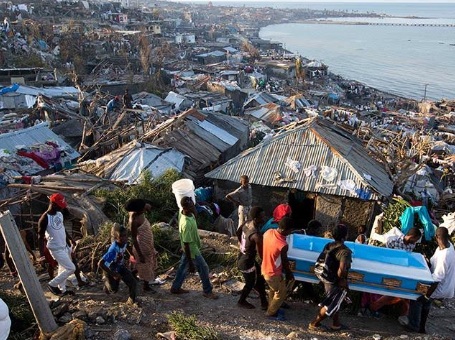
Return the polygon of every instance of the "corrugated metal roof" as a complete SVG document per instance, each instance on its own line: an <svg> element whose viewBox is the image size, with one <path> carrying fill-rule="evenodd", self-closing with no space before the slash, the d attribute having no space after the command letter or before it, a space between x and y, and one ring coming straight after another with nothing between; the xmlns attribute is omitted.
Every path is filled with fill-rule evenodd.
<svg viewBox="0 0 455 340"><path fill-rule="evenodd" d="M195 163L200 163L202 167L207 166L219 160L221 152L212 144L199 137L191 130L187 131L184 129L171 130L165 137L166 143L167 146L171 146L188 156L192 159L191 166L196 165L195 168L200 167Z"/></svg>
<svg viewBox="0 0 455 340"><path fill-rule="evenodd" d="M17 151L16 146L19 145L29 146L40 143L44 143L47 141L55 141L63 150L64 148L66 153L72 161L81 155L76 151L61 138L49 129L47 123L42 123L32 127L2 134L0 134L0 148L13 152Z"/></svg>
<svg viewBox="0 0 455 340"><path fill-rule="evenodd" d="M255 94L251 99L251 100L255 100L261 105L263 105L272 102L278 102L278 99L266 92L262 92Z"/></svg>
<svg viewBox="0 0 455 340"><path fill-rule="evenodd" d="M239 146L242 149L244 149L248 142L249 130L248 122L238 117L231 116L219 113L211 112L207 114L207 120L217 126L222 126L224 130L234 136L240 141Z"/></svg>
<svg viewBox="0 0 455 340"><path fill-rule="evenodd" d="M261 105L261 106L248 109L247 108L244 112L245 115L250 115L258 119L260 119L268 121L272 121L276 118L277 114L279 117L280 106L274 103L269 103L267 104Z"/></svg>
<svg viewBox="0 0 455 340"><path fill-rule="evenodd" d="M199 125L200 127L216 136L224 142L232 146L233 145L239 140L221 128L218 127L206 120L203 121L199 121Z"/></svg>
<svg viewBox="0 0 455 340"><path fill-rule="evenodd" d="M244 174L248 175L252 184L266 186L295 188L303 191L358 198L360 194L371 192L368 198L374 200L382 196L391 196L393 188L393 184L382 165L369 156L366 149L362 146L358 139L329 122L320 118L316 118L299 124L291 130L283 130L272 138L246 151L205 175L209 178L237 182L239 177ZM325 181L321 175L322 165L337 169L338 173L336 179L332 182ZM288 159L298 161L301 165L299 173L295 173L286 164ZM339 181L351 180L358 191L351 191L343 188L339 185ZM315 177L306 175L304 170L312 166L316 166L318 170ZM277 171L286 182L281 182L276 179Z"/></svg>
<svg viewBox="0 0 455 340"><path fill-rule="evenodd" d="M230 47L226 47L223 49L231 53L235 53L239 51L238 50L234 48L229 46Z"/></svg>
<svg viewBox="0 0 455 340"><path fill-rule="evenodd" d="M258 119L261 119L269 110L267 107L263 106L258 106L260 107L256 107L249 109L245 110L244 113L246 115L250 115Z"/></svg>
<svg viewBox="0 0 455 340"><path fill-rule="evenodd" d="M164 100L170 103L175 103L173 104L179 105L186 99L185 97L172 91L170 91Z"/></svg>
<svg viewBox="0 0 455 340"><path fill-rule="evenodd" d="M228 131L231 135L235 136L240 139L241 138L248 134L249 130L248 122L238 117L232 116L214 112L205 113L207 116L207 120L217 126L222 126L224 130Z"/></svg>
<svg viewBox="0 0 455 340"><path fill-rule="evenodd" d="M222 140L212 133L204 129L199 125L197 120L191 120L186 123L186 126L197 135L204 140L209 143L216 147L219 151L223 152L230 148L230 145L226 143Z"/></svg>

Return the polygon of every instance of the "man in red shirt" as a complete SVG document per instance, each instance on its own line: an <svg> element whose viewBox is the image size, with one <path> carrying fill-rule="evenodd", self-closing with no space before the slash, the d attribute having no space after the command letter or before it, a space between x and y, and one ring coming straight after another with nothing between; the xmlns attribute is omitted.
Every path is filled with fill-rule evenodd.
<svg viewBox="0 0 455 340"><path fill-rule="evenodd" d="M275 317L279 320L284 320L284 312L280 309L286 297L288 283L294 280L287 256L288 249L288 245L285 238L292 232L293 224L291 217L284 217L279 223L278 229L270 229L266 231L263 237L263 260L261 268L262 273L269 287L269 305L265 316Z"/></svg>

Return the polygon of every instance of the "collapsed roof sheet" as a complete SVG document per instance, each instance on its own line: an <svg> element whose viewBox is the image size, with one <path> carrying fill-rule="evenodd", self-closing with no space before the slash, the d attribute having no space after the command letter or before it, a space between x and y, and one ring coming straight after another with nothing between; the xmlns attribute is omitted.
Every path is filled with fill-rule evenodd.
<svg viewBox="0 0 455 340"><path fill-rule="evenodd" d="M47 123L42 123L32 127L2 134L0 134L0 148L14 152L17 150L17 146L23 146L27 147L39 143L44 143L47 141L52 141L57 143L65 151L72 161L81 155L69 145L61 138L48 128Z"/></svg>
<svg viewBox="0 0 455 340"><path fill-rule="evenodd" d="M141 176L141 173L146 170L149 171L154 178L161 176L167 169L175 169L180 173L183 169L185 157L182 153L172 148L162 149L149 144L144 144L141 148L136 148L126 155L122 159L108 179L120 181L125 181L129 184L134 184L138 182Z"/></svg>

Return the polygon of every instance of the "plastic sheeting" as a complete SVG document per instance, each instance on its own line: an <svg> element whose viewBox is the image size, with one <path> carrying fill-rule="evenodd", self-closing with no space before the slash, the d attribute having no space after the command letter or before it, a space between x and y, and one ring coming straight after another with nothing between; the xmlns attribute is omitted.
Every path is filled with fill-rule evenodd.
<svg viewBox="0 0 455 340"><path fill-rule="evenodd" d="M2 95L6 93L12 92L16 92L19 87L19 85L18 84L15 84L11 85L11 86L0 89L0 95Z"/></svg>
<svg viewBox="0 0 455 340"><path fill-rule="evenodd" d="M128 184L136 184L140 178L143 171L149 171L153 178L159 177L161 175L168 169L175 169L179 172L182 172L184 164L185 155L174 149L162 149L151 146L145 146L134 150L123 158L110 177L111 180L124 181L128 182Z"/></svg>
<svg viewBox="0 0 455 340"><path fill-rule="evenodd" d="M424 236L426 240L430 240L434 237L435 233L435 227L432 222L427 209L425 206L419 206L415 207L408 207L403 213L400 217L401 227L402 232L405 234L414 226L414 215L417 214L424 228Z"/></svg>

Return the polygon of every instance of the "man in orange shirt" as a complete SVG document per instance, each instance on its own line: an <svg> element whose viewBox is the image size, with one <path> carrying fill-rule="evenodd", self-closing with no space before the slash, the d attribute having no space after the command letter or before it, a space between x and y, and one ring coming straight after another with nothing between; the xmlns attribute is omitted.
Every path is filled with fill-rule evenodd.
<svg viewBox="0 0 455 340"><path fill-rule="evenodd" d="M269 287L269 305L265 316L274 317L280 321L284 320L284 311L280 309L286 297L288 283L294 280L287 256L288 249L288 245L285 238L292 232L293 224L291 217L284 217L279 223L278 229L270 229L266 231L263 237L263 260L261 268L262 273Z"/></svg>

